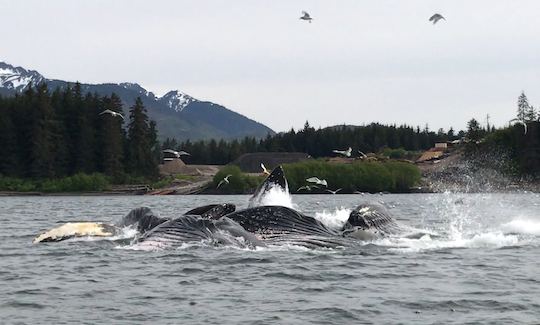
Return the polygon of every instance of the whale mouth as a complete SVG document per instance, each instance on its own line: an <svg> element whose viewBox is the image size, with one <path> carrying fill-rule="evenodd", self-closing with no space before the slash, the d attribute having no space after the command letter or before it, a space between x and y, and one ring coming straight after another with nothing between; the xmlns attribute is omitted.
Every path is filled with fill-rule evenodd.
<svg viewBox="0 0 540 325"><path fill-rule="evenodd" d="M342 236L352 238L363 241L371 241L375 239L379 238L379 232L376 230L371 231L369 229L358 226L352 226L347 228L342 231Z"/></svg>
<svg viewBox="0 0 540 325"><path fill-rule="evenodd" d="M264 196L273 189L278 189L285 192L288 192L288 184L284 174L284 170L280 164L279 166L275 167L272 171L263 182L259 185L250 199L249 207L254 207L260 205Z"/></svg>

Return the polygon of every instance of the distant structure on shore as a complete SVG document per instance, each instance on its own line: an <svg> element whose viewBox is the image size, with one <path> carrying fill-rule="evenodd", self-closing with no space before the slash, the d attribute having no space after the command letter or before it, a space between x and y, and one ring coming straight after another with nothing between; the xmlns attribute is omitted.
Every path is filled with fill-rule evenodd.
<svg viewBox="0 0 540 325"><path fill-rule="evenodd" d="M461 143L461 140L456 140L454 141L441 142L435 143L434 147L433 147L423 153L416 161L418 163L432 161L434 162L441 158L444 158L445 154L452 148L453 148Z"/></svg>
<svg viewBox="0 0 540 325"><path fill-rule="evenodd" d="M179 158L164 158L164 159L163 163L158 166L160 174L163 175L186 174L188 170L188 166Z"/></svg>
<svg viewBox="0 0 540 325"><path fill-rule="evenodd" d="M270 170L276 167L276 166L288 163L294 163L306 160L312 157L306 153L298 152L259 152L255 153L245 153L229 164L236 165L244 172L253 173L261 173L261 162Z"/></svg>

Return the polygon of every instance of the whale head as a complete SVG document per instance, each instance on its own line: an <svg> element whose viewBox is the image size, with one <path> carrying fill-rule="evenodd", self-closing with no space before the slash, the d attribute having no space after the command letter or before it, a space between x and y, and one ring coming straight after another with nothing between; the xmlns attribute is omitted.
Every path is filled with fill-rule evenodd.
<svg viewBox="0 0 540 325"><path fill-rule="evenodd" d="M383 230L388 227L391 227L396 224L394 220L390 215L384 206L378 204L371 203L367 204L361 204L351 211L349 217L342 230L343 235L357 238L363 240L371 240L383 234Z"/></svg>
<svg viewBox="0 0 540 325"><path fill-rule="evenodd" d="M284 173L282 166L277 166L267 177L264 182L259 185L250 199L249 207L254 207L260 205L262 199L267 192L274 188L278 188L285 192L288 192L288 184L286 179Z"/></svg>
<svg viewBox="0 0 540 325"><path fill-rule="evenodd" d="M115 225L119 227L136 226L140 233L147 231L168 220L167 218L161 218L158 213L153 212L150 208L146 207L140 207L132 210Z"/></svg>
<svg viewBox="0 0 540 325"><path fill-rule="evenodd" d="M185 215L196 215L200 216L204 218L214 219L218 219L226 215L235 211L237 207L233 204L226 203L224 204L213 204L200 207L191 210L185 213Z"/></svg>

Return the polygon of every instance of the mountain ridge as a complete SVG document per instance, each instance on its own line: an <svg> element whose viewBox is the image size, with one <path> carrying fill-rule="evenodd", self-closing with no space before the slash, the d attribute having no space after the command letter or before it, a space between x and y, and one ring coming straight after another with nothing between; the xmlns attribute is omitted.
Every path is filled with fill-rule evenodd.
<svg viewBox="0 0 540 325"><path fill-rule="evenodd" d="M117 94L122 100L124 113L128 114L128 110L137 97L141 97L143 103L147 109L149 117L156 122L160 139L171 138L183 140L232 139L246 137L262 138L275 133L272 129L239 113L233 111L221 105L207 101L199 100L179 90L171 90L160 98L137 83L128 82L108 83L94 84L80 83L83 93L96 93L102 96L109 96L113 93ZM67 87L76 83L55 79L47 79L37 71L14 66L0 60L0 96L12 96L23 91L31 84L35 85L44 82L48 85L50 90Z"/></svg>

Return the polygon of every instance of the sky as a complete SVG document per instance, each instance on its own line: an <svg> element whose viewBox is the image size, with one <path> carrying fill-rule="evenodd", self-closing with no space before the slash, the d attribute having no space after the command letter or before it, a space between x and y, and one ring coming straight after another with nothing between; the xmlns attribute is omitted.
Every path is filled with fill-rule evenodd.
<svg viewBox="0 0 540 325"><path fill-rule="evenodd" d="M83 1L61 0L0 0L0 10L3 28L0 44L0 61L38 71L47 78L90 83L119 82L136 82L158 95L177 89L198 99L215 102L267 125L276 131L301 128L307 119L314 127L341 124L359 125L374 122L428 126L432 131L441 128L464 129L468 120L475 118L484 124L489 113L490 123L500 126L515 117L517 96L524 91L534 106L540 107L540 2L536 0L311 0L170 0L91 0ZM436 12L447 18L434 25L427 20ZM312 24L299 19L303 9L313 16Z"/></svg>

